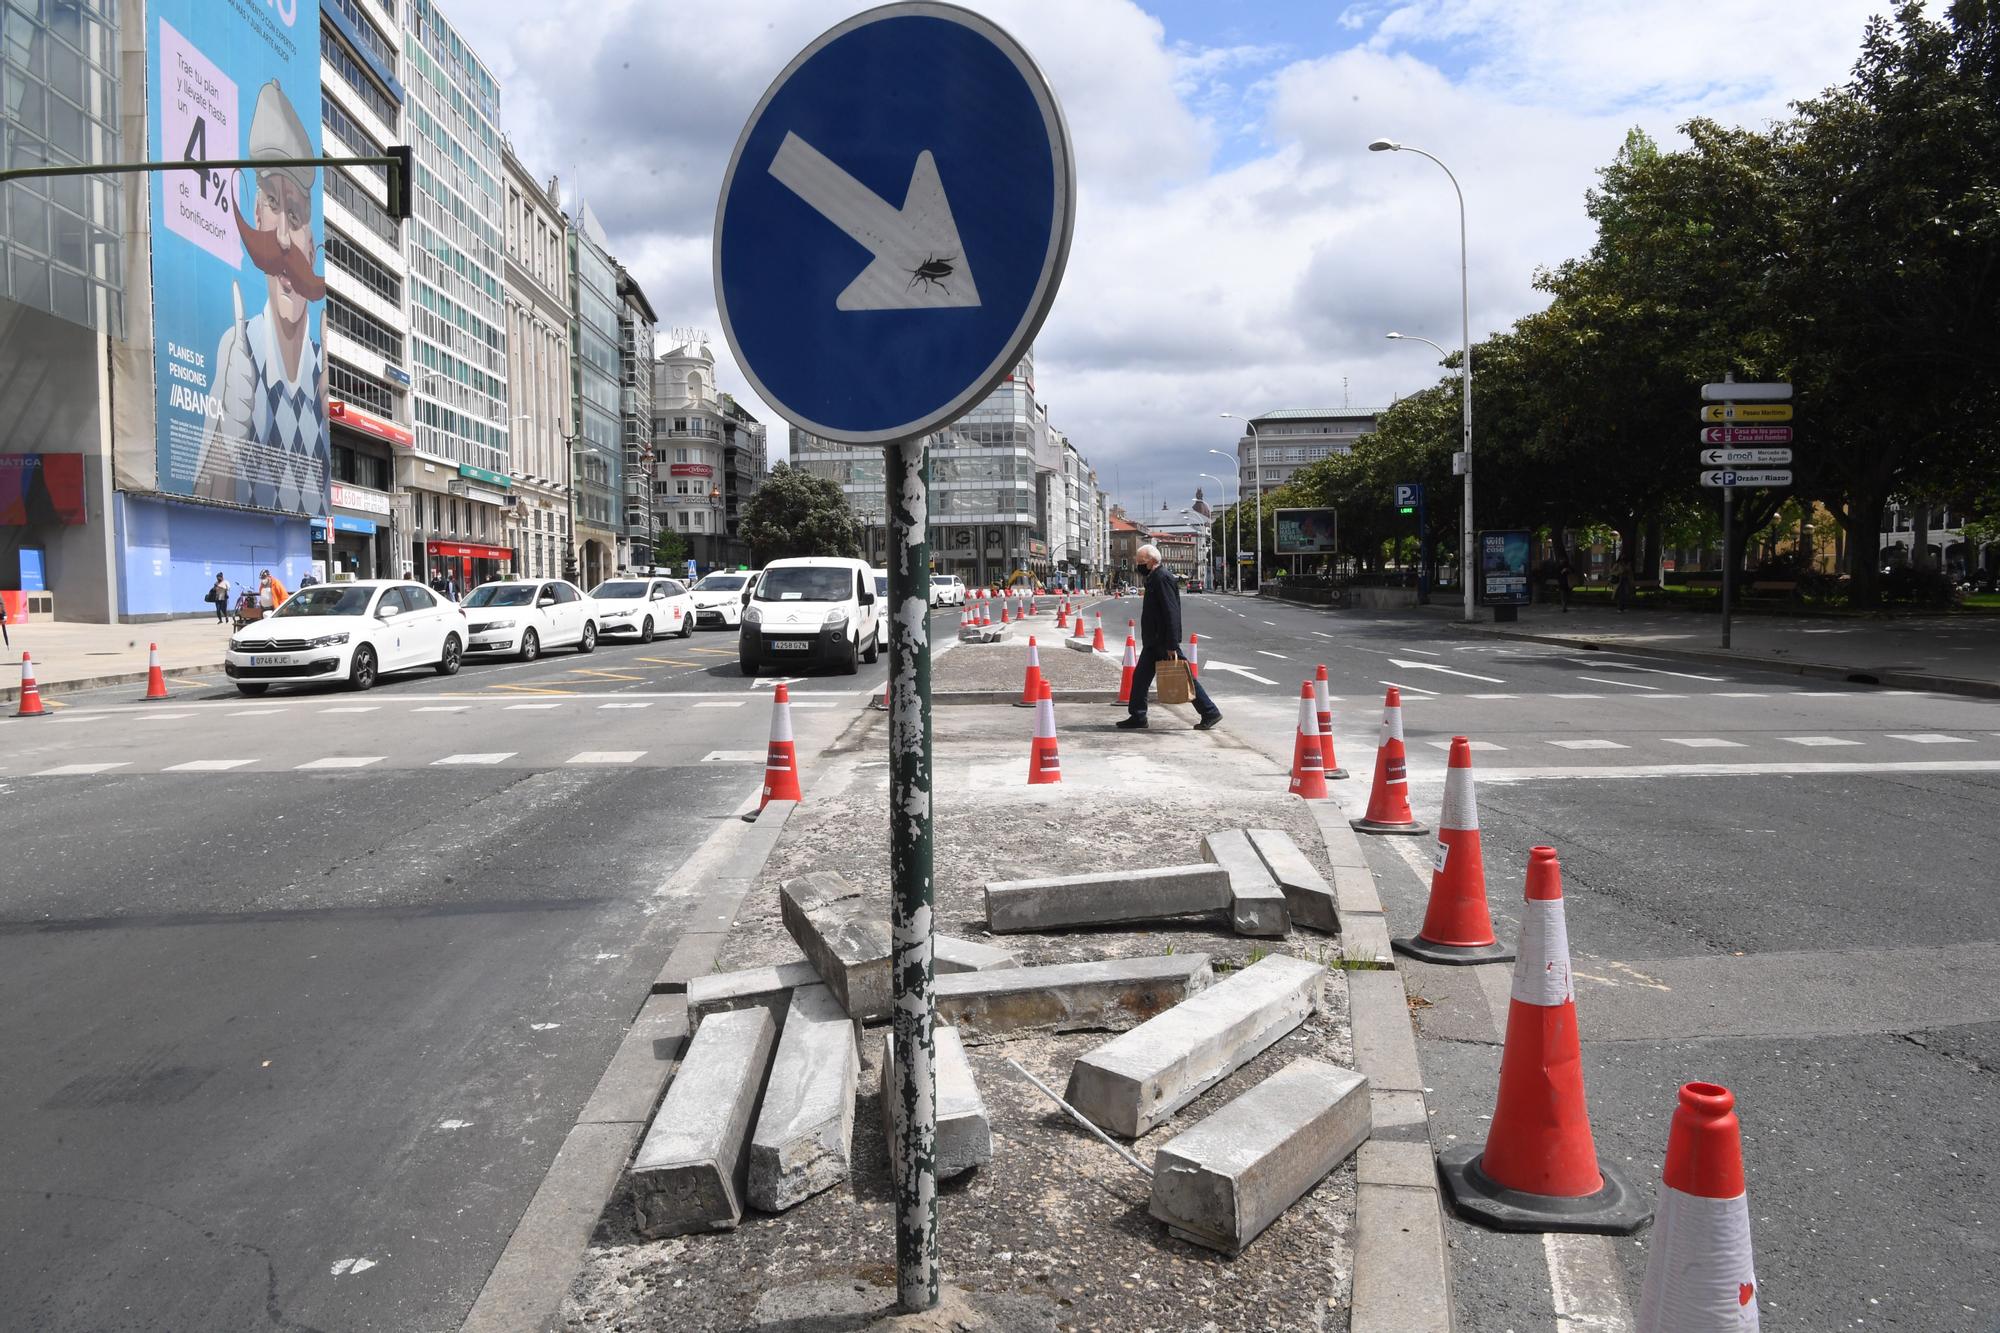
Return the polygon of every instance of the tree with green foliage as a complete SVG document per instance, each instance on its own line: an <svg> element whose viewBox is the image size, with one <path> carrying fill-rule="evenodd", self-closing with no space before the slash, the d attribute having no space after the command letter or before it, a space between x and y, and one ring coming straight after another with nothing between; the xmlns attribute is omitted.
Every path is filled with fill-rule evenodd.
<svg viewBox="0 0 2000 1333"><path fill-rule="evenodd" d="M782 558L819 556L860 557L856 518L838 484L779 463L743 508L741 526L758 566Z"/></svg>
<svg viewBox="0 0 2000 1333"><path fill-rule="evenodd" d="M657 567L679 568L684 566L689 554L688 541L678 532L662 528L656 536L654 547L654 562Z"/></svg>

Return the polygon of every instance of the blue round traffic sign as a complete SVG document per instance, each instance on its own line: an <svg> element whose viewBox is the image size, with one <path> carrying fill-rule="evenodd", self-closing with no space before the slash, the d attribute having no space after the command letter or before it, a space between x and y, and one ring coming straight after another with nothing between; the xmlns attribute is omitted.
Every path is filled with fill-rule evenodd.
<svg viewBox="0 0 2000 1333"><path fill-rule="evenodd" d="M989 20L953 4L901 3L867 11L832 28L802 51L773 82L748 120L729 163L717 209L713 260L718 310L729 347L758 393L795 426L837 442L878 445L919 436L954 421L1009 374L1048 314L1066 262L1074 216L1074 170L1067 130L1053 92L1026 50Z"/></svg>

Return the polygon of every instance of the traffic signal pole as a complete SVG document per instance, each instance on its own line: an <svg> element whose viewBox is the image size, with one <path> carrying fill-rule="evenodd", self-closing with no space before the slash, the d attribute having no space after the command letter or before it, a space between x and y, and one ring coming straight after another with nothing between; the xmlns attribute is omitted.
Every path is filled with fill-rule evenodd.
<svg viewBox="0 0 2000 1333"><path fill-rule="evenodd" d="M23 179L178 171L202 172L217 169L262 169L285 167L379 166L388 168L389 215L401 221L412 218L413 194L411 187L412 155L408 145L395 145L383 155L278 157L113 163L24 167L0 170L0 185Z"/></svg>

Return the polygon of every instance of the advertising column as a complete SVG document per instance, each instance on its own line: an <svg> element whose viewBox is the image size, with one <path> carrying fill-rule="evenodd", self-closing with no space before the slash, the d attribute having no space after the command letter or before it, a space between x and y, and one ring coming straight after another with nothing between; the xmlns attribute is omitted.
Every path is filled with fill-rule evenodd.
<svg viewBox="0 0 2000 1333"><path fill-rule="evenodd" d="M216 571L250 586L265 567L294 587L310 563L310 519L327 517L329 446L321 323L324 294L320 172L281 160L319 154L319 9L317 1L154 0L148 5L149 157L193 163L190 169L150 176L156 478L150 492L129 491L120 497L125 550L124 611L140 616L195 612ZM241 170L200 166L209 159L271 159L272 166Z"/></svg>

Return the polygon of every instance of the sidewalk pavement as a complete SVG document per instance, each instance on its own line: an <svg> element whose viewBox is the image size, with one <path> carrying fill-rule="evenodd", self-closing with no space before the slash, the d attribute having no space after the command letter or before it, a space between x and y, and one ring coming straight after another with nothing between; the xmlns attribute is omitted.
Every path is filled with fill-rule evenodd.
<svg viewBox="0 0 2000 1333"><path fill-rule="evenodd" d="M2000 616L1853 618L1754 615L1733 617L1730 649L1720 647L1721 621L1717 614L1576 607L1567 613L1546 604L1521 608L1518 622L1496 625L1483 610L1481 622L1465 627L1491 636L1588 648L1638 650L1712 664L1753 667L1863 683L1985 697L2000 697ZM1436 606L1408 613L1412 619L1457 621L1457 608Z"/></svg>
<svg viewBox="0 0 2000 1333"><path fill-rule="evenodd" d="M208 617L131 624L37 621L8 625L5 678L0 680L0 699L18 698L20 654L32 653L38 689L46 694L128 682L144 682L148 674L148 644L158 643L166 676L220 672L231 628Z"/></svg>

